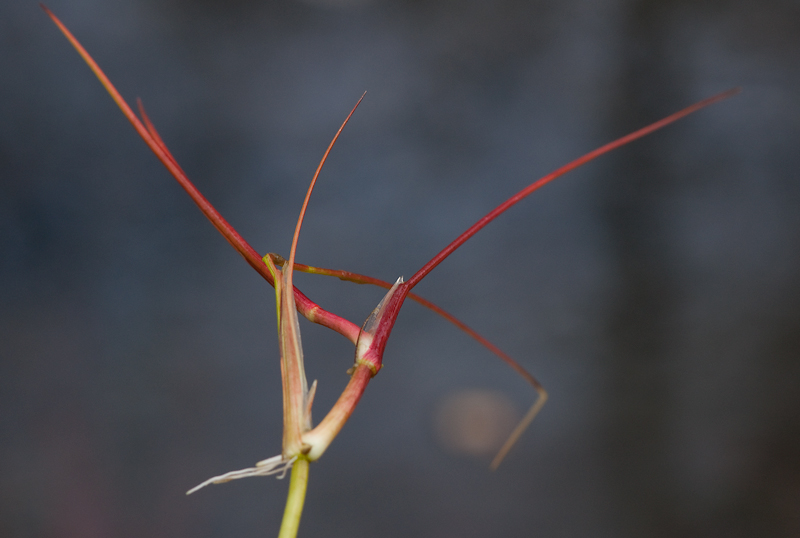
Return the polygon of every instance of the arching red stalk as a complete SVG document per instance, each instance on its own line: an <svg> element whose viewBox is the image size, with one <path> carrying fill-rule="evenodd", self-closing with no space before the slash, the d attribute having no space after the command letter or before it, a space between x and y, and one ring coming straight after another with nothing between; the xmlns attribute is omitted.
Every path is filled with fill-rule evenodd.
<svg viewBox="0 0 800 538"><path fill-rule="evenodd" d="M740 92L740 88L734 88L701 101L683 109L667 117L636 131L604 145L580 157L534 182L511 197L479 220L459 236L413 275L408 281L409 288L413 288L417 284L445 259L479 231L511 207L538 189L557 178L585 164L606 153L610 152L635 140L643 137L703 108L732 96Z"/></svg>
<svg viewBox="0 0 800 538"><path fill-rule="evenodd" d="M44 5L40 3L41 7L57 26L88 65L93 72L140 136L167 169L190 196L204 214L224 237L267 282L274 286L273 278L260 256L211 204L199 191L189 179L171 154L150 122L146 118L147 128L138 118L124 99L93 59L61 21ZM309 299L301 292L295 288L294 292L298 311L310 321L326 326L345 336L354 344L357 340L360 327L323 309Z"/></svg>
<svg viewBox="0 0 800 538"><path fill-rule="evenodd" d="M283 268L280 285L276 286L279 314L279 336L281 343L281 368L283 388L284 426L283 455L285 459L308 454L312 446L304 442L303 435L311 429L311 408L315 384L309 395L305 373L299 325L297 321L296 307L293 294L287 290L293 290L293 265L301 228L311 195L315 187L317 180L330 152L344 128L363 99L364 93L355 105L333 138L325 152L315 172L307 191L297 220L290 251L289 261ZM271 272L278 270L272 265L271 257L266 260ZM279 280L276 274L276 285Z"/></svg>
<svg viewBox="0 0 800 538"><path fill-rule="evenodd" d="M506 200L475 223L435 256L419 270L406 282L402 284L403 291L395 295L392 301L400 304L391 307L391 311L399 313L399 307L412 288L417 284L445 259L479 231L511 207L532 193L553 180L606 153L647 135L705 107L739 93L740 88L734 88L711 97L690 106L634 132L617 139L590 152L546 175L534 182ZM384 327L376 335L375 346L385 346L385 341L388 337L395 319L387 316L383 322ZM380 362L375 366L380 368Z"/></svg>

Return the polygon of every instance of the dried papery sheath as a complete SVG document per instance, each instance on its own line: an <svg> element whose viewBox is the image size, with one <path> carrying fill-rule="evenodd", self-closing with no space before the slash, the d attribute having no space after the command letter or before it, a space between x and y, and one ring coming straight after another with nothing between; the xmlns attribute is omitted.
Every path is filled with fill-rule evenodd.
<svg viewBox="0 0 800 538"><path fill-rule="evenodd" d="M363 324L360 337L365 333L374 335L377 326L384 314L389 298L393 296L397 289L404 281L402 276L400 276L379 303L373 310Z"/></svg>
<svg viewBox="0 0 800 538"><path fill-rule="evenodd" d="M353 367L348 370L348 374L352 374L360 363L364 363L362 359L372 343L377 328L385 312L388 301L396 292L398 287L404 282L401 275L397 280L367 318L362 326L356 345L355 360ZM374 365L368 364L373 372L373 375L378 372Z"/></svg>
<svg viewBox="0 0 800 538"><path fill-rule="evenodd" d="M283 443L283 455L288 458L309 451L303 444L302 435L311 428L310 417L309 392L305 373L302 346L298 318L294 299L292 281L292 268L287 266L282 273L281 285L276 286L276 296L280 312L279 329L283 391L284 428Z"/></svg>
<svg viewBox="0 0 800 538"><path fill-rule="evenodd" d="M298 318L294 299L291 268L282 271L277 268L270 256L265 256L264 261L274 278L277 304L280 342L284 405L284 426L283 453L259 462L253 467L226 473L209 479L188 491L187 495L211 484L218 484L241 478L276 475L281 480L297 460L299 455L307 453L311 448L302 442L302 434L311 429L311 407L316 389L316 380L309 391L304 369L303 357Z"/></svg>
<svg viewBox="0 0 800 538"><path fill-rule="evenodd" d="M259 462L253 467L229 472L209 479L189 490L185 493L189 495L209 485L224 483L232 480L249 477L277 475L277 479L283 479L288 471L297 460L296 456L285 460L282 455L278 455Z"/></svg>

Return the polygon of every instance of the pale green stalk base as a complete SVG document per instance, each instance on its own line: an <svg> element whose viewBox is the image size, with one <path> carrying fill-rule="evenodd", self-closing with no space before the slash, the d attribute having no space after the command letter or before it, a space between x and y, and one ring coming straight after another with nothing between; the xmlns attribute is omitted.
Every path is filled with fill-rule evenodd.
<svg viewBox="0 0 800 538"><path fill-rule="evenodd" d="M298 530L306 493L309 473L309 460L304 457L299 457L292 467L289 489L286 506L278 538L296 538Z"/></svg>

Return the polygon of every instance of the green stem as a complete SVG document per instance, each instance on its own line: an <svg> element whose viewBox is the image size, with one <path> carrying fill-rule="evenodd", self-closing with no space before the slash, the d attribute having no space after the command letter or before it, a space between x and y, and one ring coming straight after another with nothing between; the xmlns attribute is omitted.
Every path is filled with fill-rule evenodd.
<svg viewBox="0 0 800 538"><path fill-rule="evenodd" d="M309 472L309 460L301 456L294 464L291 471L290 483L286 506L278 538L296 538L298 530L305 498Z"/></svg>

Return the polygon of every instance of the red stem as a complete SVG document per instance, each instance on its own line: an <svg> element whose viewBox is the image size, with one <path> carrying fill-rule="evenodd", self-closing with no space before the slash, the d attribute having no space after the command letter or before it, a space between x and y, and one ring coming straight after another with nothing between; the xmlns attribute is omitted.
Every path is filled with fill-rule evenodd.
<svg viewBox="0 0 800 538"><path fill-rule="evenodd" d="M234 248L269 284L274 286L273 279L261 257L194 186L161 140L151 123L146 119L149 130L138 118L115 87L93 59L63 23L44 4L39 5L58 27L88 65L141 137L157 157L194 201L206 217ZM309 299L296 288L293 288L298 311L309 320L330 328L343 335L355 344L360 328L347 320L325 310Z"/></svg>
<svg viewBox="0 0 800 538"><path fill-rule="evenodd" d="M574 169L606 153L647 135L700 109L727 98L740 92L740 88L733 88L694 104L661 120L600 147L565 165L536 181L508 199L475 223L435 256L411 277L407 282L409 288L413 288L417 284L445 259L479 231L511 207L544 185Z"/></svg>
<svg viewBox="0 0 800 538"><path fill-rule="evenodd" d="M288 264L285 270L288 271L288 282L292 285L292 273L294 266L295 254L300 232L306 212L310 198L322 169L332 149L343 130L358 107L366 94L366 91L359 99L340 127L327 148L314 174L304 199L296 225L291 246Z"/></svg>

